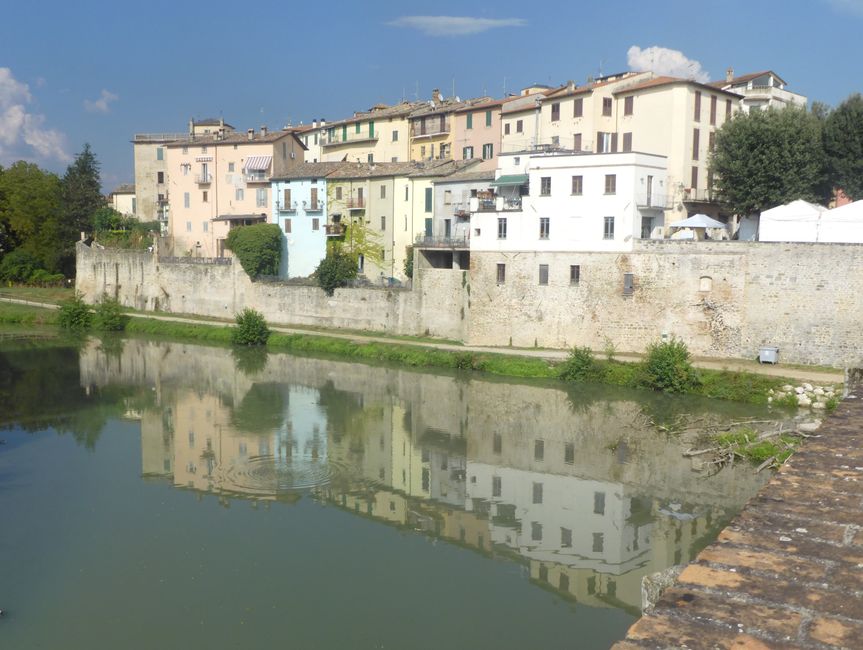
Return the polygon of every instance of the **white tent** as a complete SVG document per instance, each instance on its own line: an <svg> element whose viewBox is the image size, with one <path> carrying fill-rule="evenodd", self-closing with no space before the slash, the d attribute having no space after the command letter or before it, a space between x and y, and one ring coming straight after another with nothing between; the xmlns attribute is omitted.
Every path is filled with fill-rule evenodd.
<svg viewBox="0 0 863 650"><path fill-rule="evenodd" d="M826 208L803 200L797 200L790 203L767 210L761 213L759 227L759 240L771 242L812 242L819 241L818 234L821 215L826 212Z"/></svg>
<svg viewBox="0 0 863 650"><path fill-rule="evenodd" d="M863 243L863 199L822 213L818 241L837 243Z"/></svg>
<svg viewBox="0 0 863 650"><path fill-rule="evenodd" d="M727 236L726 224L716 220L704 214L698 213L686 219L669 224L669 228L677 230L671 235L671 239L694 239L699 240L705 238L706 229L721 229L724 233L726 239Z"/></svg>

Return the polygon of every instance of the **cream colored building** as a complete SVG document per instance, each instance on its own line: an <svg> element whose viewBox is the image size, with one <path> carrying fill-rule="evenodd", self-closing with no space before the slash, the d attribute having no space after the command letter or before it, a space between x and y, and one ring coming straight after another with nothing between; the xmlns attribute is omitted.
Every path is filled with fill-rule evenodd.
<svg viewBox="0 0 863 650"><path fill-rule="evenodd" d="M111 193L110 197L111 207L118 212L129 217L137 217L137 206L135 188L134 184L124 184L119 186Z"/></svg>
<svg viewBox="0 0 863 650"><path fill-rule="evenodd" d="M746 112L771 108L781 108L789 106L805 107L807 103L807 97L787 90L785 81L771 70L735 76L733 68L729 68L723 81L710 82L711 86L738 94L742 96L741 107Z"/></svg>
<svg viewBox="0 0 863 650"><path fill-rule="evenodd" d="M321 160L325 162L345 161L363 163L408 162L410 153L410 132L408 116L425 103L415 102L403 102L393 106L379 104L366 111L356 113L350 118L326 124L320 127Z"/></svg>
<svg viewBox="0 0 863 650"><path fill-rule="evenodd" d="M229 230L235 226L271 221L270 179L274 168L284 168L287 164L304 161L305 147L293 131L270 132L263 126L259 132L249 128L247 133L218 132L171 143L167 146L168 190L170 213L168 232L174 256L190 255L197 257L222 257L229 254L224 245Z"/></svg>
<svg viewBox="0 0 863 650"><path fill-rule="evenodd" d="M473 117L473 109L490 103L494 101L489 97L476 98L463 101L457 97L443 98L439 90L435 88L432 100L413 111L410 116L410 160L419 161L458 159L453 149L456 142L456 111L465 111ZM466 140L463 134L460 139Z"/></svg>

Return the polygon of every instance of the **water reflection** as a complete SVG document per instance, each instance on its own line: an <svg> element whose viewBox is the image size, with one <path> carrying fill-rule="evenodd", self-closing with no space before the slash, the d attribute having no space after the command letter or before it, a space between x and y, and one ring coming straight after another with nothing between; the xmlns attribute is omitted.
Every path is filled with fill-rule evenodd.
<svg viewBox="0 0 863 650"><path fill-rule="evenodd" d="M638 614L642 576L691 559L764 480L742 466L709 478L695 472L681 456L680 443L650 424L654 413L663 412L662 403L642 393L581 388L569 392L556 388L474 378L464 381L445 376L272 354L238 372L233 358L222 349L129 340L119 353L107 354L95 343L83 349L80 358L80 381L85 391L135 389L152 395L151 403L140 400L142 476L217 496L226 507L234 497L293 503L305 495L355 514L520 563L530 579L568 599L589 605L618 607ZM702 419L726 419L734 408L707 402L677 400L675 418L684 412Z"/></svg>

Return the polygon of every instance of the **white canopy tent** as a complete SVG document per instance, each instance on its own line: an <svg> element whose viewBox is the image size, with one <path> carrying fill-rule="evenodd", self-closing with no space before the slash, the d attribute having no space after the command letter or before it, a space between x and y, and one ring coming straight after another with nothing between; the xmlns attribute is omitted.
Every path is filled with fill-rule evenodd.
<svg viewBox="0 0 863 650"><path fill-rule="evenodd" d="M684 220L669 224L669 228L675 229L678 231L671 235L671 239L703 239L707 229L721 229L727 235L726 224L712 218L704 214L698 213Z"/></svg>
<svg viewBox="0 0 863 650"><path fill-rule="evenodd" d="M863 199L822 213L818 241L836 243L863 243Z"/></svg>
<svg viewBox="0 0 863 650"><path fill-rule="evenodd" d="M790 203L767 210L761 213L759 223L759 240L771 242L812 242L819 241L819 225L822 214L828 210L820 205L813 204L803 200L796 200Z"/></svg>

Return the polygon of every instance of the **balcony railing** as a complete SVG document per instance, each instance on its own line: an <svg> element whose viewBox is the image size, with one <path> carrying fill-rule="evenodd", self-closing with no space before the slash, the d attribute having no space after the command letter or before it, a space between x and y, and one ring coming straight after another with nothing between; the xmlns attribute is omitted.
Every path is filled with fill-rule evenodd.
<svg viewBox="0 0 863 650"><path fill-rule="evenodd" d="M261 173L262 174L245 174L244 179L246 183L269 183L269 179L266 175Z"/></svg>
<svg viewBox="0 0 863 650"><path fill-rule="evenodd" d="M346 202L348 209L365 209L365 202L364 198L349 198Z"/></svg>
<svg viewBox="0 0 863 650"><path fill-rule="evenodd" d="M305 211L309 212L316 211L323 211L323 202L319 201L311 202L303 201L303 206Z"/></svg>
<svg viewBox="0 0 863 650"><path fill-rule="evenodd" d="M415 240L415 246L422 248L437 248L460 249L465 249L469 248L469 238L467 235L461 236L432 236L418 235Z"/></svg>
<svg viewBox="0 0 863 650"><path fill-rule="evenodd" d="M424 124L421 119L414 121L411 125L411 137L415 138L430 137L448 134L451 129L449 118L442 121L438 118L431 117Z"/></svg>
<svg viewBox="0 0 863 650"><path fill-rule="evenodd" d="M714 203L718 203L720 202L716 191L712 189L688 188L683 189L683 201L686 202Z"/></svg>
<svg viewBox="0 0 863 650"><path fill-rule="evenodd" d="M376 142L380 139L378 134L369 135L367 134L355 134L355 137L349 137L346 139L342 139L338 136L331 139L326 138L320 142L323 148L341 145L345 145L365 143Z"/></svg>
<svg viewBox="0 0 863 650"><path fill-rule="evenodd" d="M205 184L210 184L212 181L212 174L205 173L203 174L197 174L195 177L196 183L200 185Z"/></svg>
<svg viewBox="0 0 863 650"><path fill-rule="evenodd" d="M638 208L653 208L664 209L671 205L673 202L669 196L661 194L652 193L648 194L643 192L636 195L636 204Z"/></svg>
<svg viewBox="0 0 863 650"><path fill-rule="evenodd" d="M281 213L291 213L296 212L297 208L297 202L295 201L287 205L283 205L277 201L276 204L276 209Z"/></svg>
<svg viewBox="0 0 863 650"><path fill-rule="evenodd" d="M325 227L326 237L339 237L344 236L346 229L345 224L336 223L334 224L326 224Z"/></svg>

